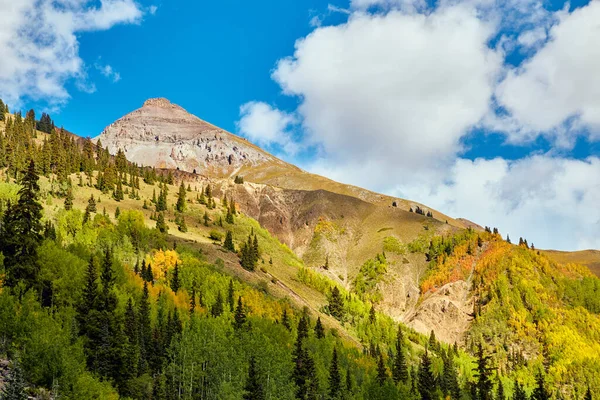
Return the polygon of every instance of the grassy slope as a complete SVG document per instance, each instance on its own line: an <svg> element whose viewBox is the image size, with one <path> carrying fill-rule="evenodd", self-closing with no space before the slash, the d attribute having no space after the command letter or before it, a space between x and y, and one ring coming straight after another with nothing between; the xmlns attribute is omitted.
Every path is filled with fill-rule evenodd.
<svg viewBox="0 0 600 400"><path fill-rule="evenodd" d="M550 250L544 250L541 252L557 262L566 264L567 263L573 263L587 266L596 276L600 277L600 251L596 250L587 250L570 252Z"/></svg>

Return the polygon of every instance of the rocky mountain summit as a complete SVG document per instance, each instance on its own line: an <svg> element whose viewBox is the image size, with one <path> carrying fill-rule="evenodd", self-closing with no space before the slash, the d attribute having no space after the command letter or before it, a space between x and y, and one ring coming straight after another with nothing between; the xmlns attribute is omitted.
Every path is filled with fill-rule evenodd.
<svg viewBox="0 0 600 400"><path fill-rule="evenodd" d="M243 166L255 166L276 159L242 138L238 137L200 119L179 106L164 98L148 99L142 107L126 115L105 128L99 138L103 146L107 146L113 155L120 149L124 151L128 159L140 165L164 168L178 168L184 171L209 172L215 175L229 175Z"/></svg>

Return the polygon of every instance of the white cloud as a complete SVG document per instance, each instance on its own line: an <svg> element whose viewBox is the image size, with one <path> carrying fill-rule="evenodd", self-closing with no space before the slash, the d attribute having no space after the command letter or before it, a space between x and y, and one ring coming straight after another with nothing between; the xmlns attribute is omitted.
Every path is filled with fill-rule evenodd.
<svg viewBox="0 0 600 400"><path fill-rule="evenodd" d="M461 148L460 138L489 111L489 102L497 76L501 69L502 57L485 45L492 32L492 28L480 20L473 9L459 6L440 9L430 15L406 14L394 10L382 16L355 12L346 24L320 28L297 42L294 56L280 61L272 75L287 94L299 96L301 103L298 109L311 144L321 145L332 161L375 159L392 170L434 169L452 160Z"/></svg>
<svg viewBox="0 0 600 400"><path fill-rule="evenodd" d="M511 141L518 142L531 139L542 133L558 141L559 145L567 146L573 143L576 135L581 134L582 128L587 128L594 139L600 138L600 79L598 73L600 67L600 1L592 1L590 4L571 13L563 13L560 22L553 26L549 33L550 41L533 56L518 67L509 71L506 78L499 86L496 93L499 104L507 108L512 124L518 129L508 130Z"/></svg>
<svg viewBox="0 0 600 400"><path fill-rule="evenodd" d="M243 135L253 142L260 145L270 147L274 145L280 146L286 153L291 155L295 154L298 149L298 145L294 140L290 130L297 122L296 118L292 115L278 110L263 102L250 102L240 106L240 113L241 117L237 124L238 131Z"/></svg>
<svg viewBox="0 0 600 400"><path fill-rule="evenodd" d="M155 15L158 9L158 7L154 5L153 5L149 7L149 12L151 15Z"/></svg>
<svg viewBox="0 0 600 400"><path fill-rule="evenodd" d="M121 76L119 72L115 71L111 65L102 65L96 62L95 67L103 76L104 76L109 79L114 83L115 83L121 80Z"/></svg>
<svg viewBox="0 0 600 400"><path fill-rule="evenodd" d="M420 185L398 185L394 192L413 198L427 199L427 204L452 215L462 216L480 224L498 227L503 235L509 234L513 242L521 236L541 247L568 250L594 248L600 248L600 209L597 203L600 196L600 159L595 157L584 160L557 158L546 155L538 155L510 162L500 158L489 160L478 159L474 161L458 159L448 171L445 181L435 184L424 182Z"/></svg>
<svg viewBox="0 0 600 400"><path fill-rule="evenodd" d="M304 132L302 146L318 147L318 154L302 162L302 168L345 182L419 201L457 217L465 217L484 225L496 226L516 240L521 235L541 247L567 249L600 247L600 209L596 204L600 194L600 159L575 160L557 156L563 149L572 147L577 136L588 129L591 140L600 140L600 24L600 0L571 13L566 9L549 12L540 0L441 0L433 9L413 0L353 0L348 22L335 26L319 27L306 37L297 41L293 56L279 61L272 75L286 94L298 98L299 106L294 112ZM461 158L462 142L473 128L504 132L511 143L523 143L544 135L552 140L553 148L544 155L534 155L515 161L501 159L471 161ZM519 67L514 68L505 63L507 55L516 52L527 57Z"/></svg>
<svg viewBox="0 0 600 400"><path fill-rule="evenodd" d="M0 27L0 48L2 52L0 59L0 96L9 103L17 106L24 97L47 100L52 104L59 104L67 100L69 96L64 86L66 81L75 78L78 87L88 91L95 91L94 84L85 81L84 63L79 56L79 43L76 35L82 32L108 29L116 24L125 23L136 23L141 20L142 12L134 0L101 0L99 6L96 1L82 0L0 0L0 13L2 20Z"/></svg>

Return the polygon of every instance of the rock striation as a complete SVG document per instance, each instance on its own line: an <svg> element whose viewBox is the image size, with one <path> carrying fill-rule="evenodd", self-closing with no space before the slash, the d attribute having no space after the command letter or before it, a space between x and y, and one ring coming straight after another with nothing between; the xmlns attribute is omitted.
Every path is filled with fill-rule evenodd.
<svg viewBox="0 0 600 400"><path fill-rule="evenodd" d="M99 137L103 146L107 146L111 154L116 154L119 149L123 150L129 160L140 165L161 168L178 168L184 171L224 176L235 172L243 166L254 166L267 162L278 160L247 141L200 119L179 106L164 98L154 98L146 101L141 108L126 115L105 128Z"/></svg>

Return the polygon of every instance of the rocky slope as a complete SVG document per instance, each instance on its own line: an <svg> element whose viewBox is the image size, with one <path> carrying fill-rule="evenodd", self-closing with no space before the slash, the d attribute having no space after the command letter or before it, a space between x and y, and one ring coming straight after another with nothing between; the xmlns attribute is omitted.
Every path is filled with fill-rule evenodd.
<svg viewBox="0 0 600 400"><path fill-rule="evenodd" d="M140 165L164 168L178 168L184 171L220 175L228 175L245 165L255 166L265 162L278 162L275 158L244 140L204 121L194 116L181 107L163 98L148 99L141 108L126 115L105 128L99 138L103 146L108 146L110 152L114 154L119 149L123 149L128 159Z"/></svg>

